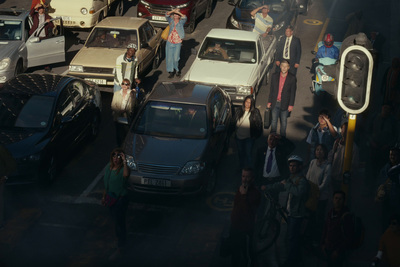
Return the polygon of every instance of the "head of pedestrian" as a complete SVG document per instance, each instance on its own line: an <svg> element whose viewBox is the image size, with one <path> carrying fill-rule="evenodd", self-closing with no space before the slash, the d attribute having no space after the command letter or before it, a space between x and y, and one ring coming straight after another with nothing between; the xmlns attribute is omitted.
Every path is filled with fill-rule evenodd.
<svg viewBox="0 0 400 267"><path fill-rule="evenodd" d="M276 147L279 141L280 136L274 133L270 133L267 140L268 146L271 150L272 149Z"/></svg>
<svg viewBox="0 0 400 267"><path fill-rule="evenodd" d="M398 233L400 232L400 214L398 213L394 213L396 214L392 214L392 216L390 218L390 223L389 227L393 232Z"/></svg>
<svg viewBox="0 0 400 267"><path fill-rule="evenodd" d="M290 62L288 60L284 59L283 59L280 64L281 74L287 75L285 74L287 74L289 69L290 69Z"/></svg>
<svg viewBox="0 0 400 267"><path fill-rule="evenodd" d="M327 33L324 38L324 45L328 48L332 47L334 43L334 39L332 34L328 33Z"/></svg>
<svg viewBox="0 0 400 267"><path fill-rule="evenodd" d="M39 14L43 14L45 12L45 8L44 5L39 5L36 9Z"/></svg>
<svg viewBox="0 0 400 267"><path fill-rule="evenodd" d="M395 146L390 148L389 155L389 159L391 166L395 166L399 164L400 164L400 145L398 144Z"/></svg>
<svg viewBox="0 0 400 267"><path fill-rule="evenodd" d="M290 37L292 36L294 31L294 27L290 25L288 25L285 31L285 33L286 37Z"/></svg>
<svg viewBox="0 0 400 267"><path fill-rule="evenodd" d="M296 155L292 155L288 158L289 170L291 175L297 174L301 172L303 164L303 160L300 156Z"/></svg>
<svg viewBox="0 0 400 267"><path fill-rule="evenodd" d="M246 167L242 169L242 184L247 186L251 184L254 180L254 170L250 167Z"/></svg>
<svg viewBox="0 0 400 267"><path fill-rule="evenodd" d="M255 107L255 103L254 99L252 95L247 95L249 96L246 96L243 102L242 107L243 111L247 111L251 112L254 108Z"/></svg>
<svg viewBox="0 0 400 267"><path fill-rule="evenodd" d="M318 122L319 123L321 128L323 128L327 126L327 124L326 120L330 120L330 116L331 118L329 111L327 109L323 109L319 111Z"/></svg>
<svg viewBox="0 0 400 267"><path fill-rule="evenodd" d="M342 210L345 204L346 196L345 192L338 190L333 193L333 207L335 211L339 211Z"/></svg>
<svg viewBox="0 0 400 267"><path fill-rule="evenodd" d="M180 20L181 16L179 13L174 12L170 15L172 15L174 20Z"/></svg>
<svg viewBox="0 0 400 267"><path fill-rule="evenodd" d="M267 15L270 10L268 5L264 5L261 11L261 12L265 17Z"/></svg>
<svg viewBox="0 0 400 267"><path fill-rule="evenodd" d="M121 149L123 148L116 148L112 150L110 157L110 164L111 168L117 167L119 169L122 167L123 163L123 157L124 151Z"/></svg>
<svg viewBox="0 0 400 267"><path fill-rule="evenodd" d="M328 155L328 149L326 145L322 144L318 144L315 148L314 152L315 158L319 161L325 161L327 159Z"/></svg>
<svg viewBox="0 0 400 267"><path fill-rule="evenodd" d="M134 43L129 43L127 46L127 50L126 55L128 58L133 58L131 57L135 56L135 54L137 50L137 45Z"/></svg>
<svg viewBox="0 0 400 267"><path fill-rule="evenodd" d="M125 78L125 80L124 78L121 84L122 89L126 90L130 88L131 82L130 84L130 80Z"/></svg>

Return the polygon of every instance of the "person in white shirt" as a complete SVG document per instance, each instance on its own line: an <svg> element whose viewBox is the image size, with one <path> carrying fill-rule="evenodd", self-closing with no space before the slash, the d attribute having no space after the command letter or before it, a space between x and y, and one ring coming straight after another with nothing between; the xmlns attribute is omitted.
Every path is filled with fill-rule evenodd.
<svg viewBox="0 0 400 267"><path fill-rule="evenodd" d="M263 36L264 37L266 37L272 29L273 25L273 21L272 17L268 15L269 10L270 10L268 5L264 5L262 6L257 8L252 11L251 14L252 18L255 19L255 25L253 31L253 32L257 32ZM261 13L258 12L261 10Z"/></svg>

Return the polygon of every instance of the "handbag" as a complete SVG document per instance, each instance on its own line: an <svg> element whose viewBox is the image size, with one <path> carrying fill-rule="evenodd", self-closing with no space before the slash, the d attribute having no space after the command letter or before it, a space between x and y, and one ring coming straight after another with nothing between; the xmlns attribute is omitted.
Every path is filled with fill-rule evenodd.
<svg viewBox="0 0 400 267"><path fill-rule="evenodd" d="M161 37L163 40L167 40L168 38L170 28L169 24L163 31L161 35Z"/></svg>
<svg viewBox="0 0 400 267"><path fill-rule="evenodd" d="M113 193L109 192L108 191L105 197L104 204L104 205L108 207L112 207L113 206L117 203L118 199Z"/></svg>
<svg viewBox="0 0 400 267"><path fill-rule="evenodd" d="M264 129L268 129L270 127L272 119L272 113L270 108L267 108L264 112Z"/></svg>

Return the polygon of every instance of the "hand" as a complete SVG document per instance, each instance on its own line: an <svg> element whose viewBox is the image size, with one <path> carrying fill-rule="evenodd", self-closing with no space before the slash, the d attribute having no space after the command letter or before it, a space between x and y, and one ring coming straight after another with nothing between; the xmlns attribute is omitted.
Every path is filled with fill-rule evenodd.
<svg viewBox="0 0 400 267"><path fill-rule="evenodd" d="M278 67L280 66L280 61L277 61L275 62Z"/></svg>
<svg viewBox="0 0 400 267"><path fill-rule="evenodd" d="M43 5L39 3L37 4L36 4L34 8L36 9L41 6Z"/></svg>
<svg viewBox="0 0 400 267"><path fill-rule="evenodd" d="M295 65L294 63L294 67L297 68L299 67L299 64L296 63Z"/></svg>
<svg viewBox="0 0 400 267"><path fill-rule="evenodd" d="M49 23L50 21L50 19L46 19L46 22Z"/></svg>
<svg viewBox="0 0 400 267"><path fill-rule="evenodd" d="M247 194L248 186L247 184L242 184L239 189L239 192L243 195Z"/></svg>
<svg viewBox="0 0 400 267"><path fill-rule="evenodd" d="M319 59L317 58L315 58L315 62L319 62Z"/></svg>
<svg viewBox="0 0 400 267"><path fill-rule="evenodd" d="M293 108L293 106L289 106L288 109L289 112L292 112Z"/></svg>
<svg viewBox="0 0 400 267"><path fill-rule="evenodd" d="M286 180L282 180L280 183L284 185L286 184Z"/></svg>
<svg viewBox="0 0 400 267"><path fill-rule="evenodd" d="M267 108L271 108L272 104L270 103L268 103L267 106Z"/></svg>
<svg viewBox="0 0 400 267"><path fill-rule="evenodd" d="M121 158L125 165L126 158L124 153L120 153Z"/></svg>

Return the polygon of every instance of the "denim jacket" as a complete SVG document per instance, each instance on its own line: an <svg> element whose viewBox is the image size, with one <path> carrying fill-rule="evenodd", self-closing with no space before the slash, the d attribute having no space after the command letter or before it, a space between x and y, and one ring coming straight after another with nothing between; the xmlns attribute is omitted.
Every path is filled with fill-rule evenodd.
<svg viewBox="0 0 400 267"><path fill-rule="evenodd" d="M184 26L185 22L186 24L187 18L185 15L183 18L182 16L176 26L176 30L180 38L182 39L185 37ZM169 24L170 28L169 31L169 33L170 35L175 25L173 18L171 18L168 14L167 16L167 12L166 11L165 16Z"/></svg>

